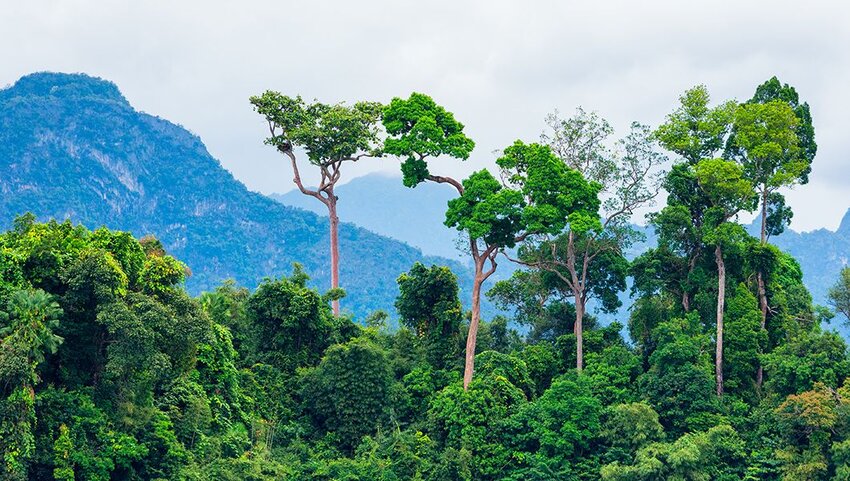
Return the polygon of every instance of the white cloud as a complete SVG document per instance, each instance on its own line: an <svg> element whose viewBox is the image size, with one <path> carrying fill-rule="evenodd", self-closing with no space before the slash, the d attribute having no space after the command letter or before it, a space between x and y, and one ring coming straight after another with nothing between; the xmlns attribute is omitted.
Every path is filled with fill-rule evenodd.
<svg viewBox="0 0 850 481"><path fill-rule="evenodd" d="M599 111L622 130L632 119L655 125L662 120L683 90L698 83L706 84L716 99L749 97L757 84L774 75L795 86L812 107L820 149L809 185L799 187L788 196L796 212L794 228L836 227L849 202L850 171L842 163L850 153L850 121L843 110L850 104L850 4L838 2L741 1L697 2L649 1L574 2L450 1L410 2L180 1L115 2L86 0L34 0L7 5L0 21L0 83L12 83L23 74L41 70L85 72L115 81L135 107L184 125L201 136L214 156L251 188L266 193L291 189L291 175L276 152L262 144L265 127L246 99L268 88L329 101L366 99L383 100L415 90L430 93L462 120L479 145L468 164L440 166L456 176L492 163L491 152L518 138L536 139L545 114L556 108L568 113L579 105ZM373 170L396 170L395 162L387 159L355 165L348 178Z"/></svg>

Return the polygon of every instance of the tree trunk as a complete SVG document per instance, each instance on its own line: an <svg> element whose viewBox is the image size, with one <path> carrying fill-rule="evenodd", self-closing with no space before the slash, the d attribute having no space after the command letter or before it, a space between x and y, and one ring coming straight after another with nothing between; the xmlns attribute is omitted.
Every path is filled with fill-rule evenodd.
<svg viewBox="0 0 850 481"><path fill-rule="evenodd" d="M715 256L718 274L717 322L716 343L716 351L715 368L717 395L719 396L723 394L723 327L724 315L725 293L725 265L721 247L718 245L715 250Z"/></svg>
<svg viewBox="0 0 850 481"><path fill-rule="evenodd" d="M695 268L695 265L700 253L700 249L696 249L691 255L688 264L687 280L689 280L692 273ZM683 287L682 302L683 308L685 313L688 313L690 310L690 300L688 290L686 287Z"/></svg>
<svg viewBox="0 0 850 481"><path fill-rule="evenodd" d="M277 147L279 150L289 157L294 175L293 181L302 193L314 197L328 207L330 236L331 278L331 289L339 288L339 266L338 231L339 219L337 213L337 198L334 193L334 186L339 177L338 173L339 163L331 167L335 170L330 171L328 166L322 166L322 182L317 190L307 189L302 182L296 158L291 149L291 145ZM339 300L334 300L332 304L333 314L339 316ZM324 197L321 192L326 193ZM271 135L275 135L274 130Z"/></svg>
<svg viewBox="0 0 850 481"><path fill-rule="evenodd" d="M583 292L584 288L584 284L579 278L576 268L576 255L574 243L574 234L571 230L569 233L567 251L567 268L571 276L571 286L573 294L576 318L574 324L574 333L576 337L576 366L577 372L581 373L583 366L583 321L585 305ZM585 252L583 276L586 275L587 267L587 253Z"/></svg>
<svg viewBox="0 0 850 481"><path fill-rule="evenodd" d="M339 287L339 257L338 234L339 219L337 214L336 203L336 198L331 190L328 205L329 216L330 234L331 277L331 288L335 289ZM332 302L333 315L338 316L340 312L340 304L338 299Z"/></svg>
<svg viewBox="0 0 850 481"><path fill-rule="evenodd" d="M581 293L575 292L575 305L576 317L574 327L574 331L576 338L576 368L578 373L581 373L583 369L583 320L585 309L585 303Z"/></svg>
<svg viewBox="0 0 850 481"><path fill-rule="evenodd" d="M767 190L766 186L763 186L761 196L762 197L761 202L762 207L761 212L761 231L760 229L761 237L761 243L764 244L766 243L766 233L767 201Z"/></svg>
<svg viewBox="0 0 850 481"><path fill-rule="evenodd" d="M766 320L768 309L768 304L766 296L766 291L763 274L760 269L757 274L758 294L761 313L761 329L763 332L766 328ZM761 234L761 244L764 245L767 243L766 230L767 202L767 190L765 186L762 191ZM757 388L761 388L763 381L763 367L759 363L756 382Z"/></svg>
<svg viewBox="0 0 850 481"><path fill-rule="evenodd" d="M483 256L475 260L475 273L473 282L472 299L471 319L468 333L466 346L465 365L463 384L464 390L467 390L472 380L474 369L474 364L477 336L480 318L480 295L481 287L485 278L483 270L483 266L486 259Z"/></svg>
<svg viewBox="0 0 850 481"><path fill-rule="evenodd" d="M766 319L768 308L764 280L761 272L757 273L758 290L761 312L761 329L762 331L766 330ZM759 363L756 382L757 388L761 388L763 381L763 366ZM761 347L758 351L762 351Z"/></svg>

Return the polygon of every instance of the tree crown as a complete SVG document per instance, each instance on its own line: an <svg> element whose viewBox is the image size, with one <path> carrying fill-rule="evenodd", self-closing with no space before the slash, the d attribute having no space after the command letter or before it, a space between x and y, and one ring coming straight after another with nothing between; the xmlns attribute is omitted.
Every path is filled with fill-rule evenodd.
<svg viewBox="0 0 850 481"><path fill-rule="evenodd" d="M430 172L425 158L445 155L462 160L467 160L474 147L475 143L463 133L464 125L456 120L453 114L437 104L431 97L420 93L412 93L408 99L395 98L384 108L382 122L388 136L384 143L384 152L403 158L402 169L405 186L412 187L427 179Z"/></svg>

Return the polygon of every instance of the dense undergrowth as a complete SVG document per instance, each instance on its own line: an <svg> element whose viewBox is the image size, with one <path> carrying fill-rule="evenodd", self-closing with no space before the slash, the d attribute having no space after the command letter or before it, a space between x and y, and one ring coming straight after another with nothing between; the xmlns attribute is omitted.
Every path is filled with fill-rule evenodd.
<svg viewBox="0 0 850 481"><path fill-rule="evenodd" d="M396 306L403 328L389 330L386 313L376 312L361 324L331 315L327 297L306 286L307 275L297 268L292 277L266 280L253 293L229 283L194 299L181 288L187 268L164 252L158 241L102 228L92 232L69 223L37 223L23 216L0 239L0 441L2 479L107 480L111 479L226 480L316 479L323 480L635 480L850 479L850 392L844 382L850 371L845 342L834 333L822 331L796 262L782 253L767 278L772 305L766 332L759 329L760 311L745 261L732 257L727 306L724 396L715 395L712 352L714 294L708 286L696 293L690 313L684 313L678 300L662 289L641 292L628 321L629 343L622 336L623 325L595 326L592 318L586 319L584 371L575 371L575 339L570 329L570 303L555 298L533 305L516 279L492 293L517 309L517 320L528 325L528 336L520 336L503 317L484 325L479 337L475 379L466 392L461 383L465 321L454 276L447 268L416 265L400 277ZM755 382L759 364L764 368L764 384Z"/></svg>

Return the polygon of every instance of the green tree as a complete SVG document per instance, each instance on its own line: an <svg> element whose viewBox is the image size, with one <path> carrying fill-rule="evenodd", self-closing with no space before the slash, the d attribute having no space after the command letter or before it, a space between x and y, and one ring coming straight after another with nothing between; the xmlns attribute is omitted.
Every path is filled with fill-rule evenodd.
<svg viewBox="0 0 850 481"><path fill-rule="evenodd" d="M357 161L366 157L380 156L377 125L381 114L382 105L372 102L359 102L351 106L341 104L305 103L300 96L294 98L272 91L267 91L261 95L252 97L250 101L257 112L265 118L268 123L270 135L265 141L289 158L294 174L294 183L303 194L314 197L328 208L330 231L330 249L331 289L339 289L339 257L338 234L339 218L337 212L338 197L333 190L341 177L341 170L344 163ZM318 187L314 189L306 187L301 178L295 151L299 148L303 149L310 164L318 168L321 177ZM335 316L339 314L339 299L334 299L332 303Z"/></svg>
<svg viewBox="0 0 850 481"><path fill-rule="evenodd" d="M666 122L657 128L654 134L663 147L679 155L681 161L674 165L666 177L663 186L668 193L667 206L658 213L650 216L659 238L659 243L665 250L682 256L685 260L682 278L678 282L681 292L681 301L684 312L690 311L693 292L699 284L698 279L693 279L698 260L703 251L703 230L704 216L711 204L699 184L693 169L702 160L716 157L723 147L730 131L734 117L735 103L730 101L711 108L709 93L705 86L700 85L685 92L680 98L680 106L667 116ZM666 283L671 285L669 278Z"/></svg>
<svg viewBox="0 0 850 481"><path fill-rule="evenodd" d="M778 189L806 183L811 169L812 158L808 156L809 152L800 146L798 131L800 121L789 102L780 99L768 100L762 97L758 102L755 98L737 109L735 117L734 130L729 142L733 151L744 167L745 174L755 188L758 196L761 214L760 238L762 246L767 244L769 236L781 234L792 215L790 208L785 206L784 199ZM769 308L763 270L756 272L759 300L762 314L761 326L765 328ZM763 369L759 365L757 384L761 386Z"/></svg>
<svg viewBox="0 0 850 481"><path fill-rule="evenodd" d="M602 408L600 401L594 397L587 382L582 378L572 378L566 376L555 380L539 399L534 402L523 405L510 420L510 428L513 434L512 441L517 450L525 454L520 459L529 459L525 462L531 465L546 464L558 471L569 473L571 465L576 465L590 454L594 441L598 436L601 429L600 419Z"/></svg>
<svg viewBox="0 0 850 481"><path fill-rule="evenodd" d="M464 386L468 388L473 376L476 340L480 321L480 299L482 283L496 271L496 257L502 249L515 247L516 243L533 234L560 232L568 222L579 230L586 230L599 223L596 214L599 204L596 185L588 182L576 171L568 168L553 155L548 147L518 141L506 149L496 162L501 171L502 183L486 170L475 172L462 182L451 178L431 174L426 158L447 155L457 159L466 159L474 146L473 141L463 134L463 127L452 115L426 95L414 93L406 100L395 97L384 111L383 122L388 135L384 148L385 152L401 157L405 185L412 187L426 181L451 184L458 191L459 197L449 201L445 224L467 234L475 271L472 292L472 314L467 339Z"/></svg>
<svg viewBox="0 0 850 481"><path fill-rule="evenodd" d="M519 351L514 354L526 364L529 375L535 386L535 397L540 396L551 385L552 381L560 372L559 359L554 347L549 343L539 343L537 344L527 344Z"/></svg>
<svg viewBox="0 0 850 481"><path fill-rule="evenodd" d="M670 443L654 443L642 448L637 452L633 464L623 465L617 462L604 466L601 471L601 479L605 481L647 481L663 479L688 481L735 480L742 479L745 463L745 454L744 444L737 432L729 425L720 425L703 432L689 433Z"/></svg>
<svg viewBox="0 0 850 481"><path fill-rule="evenodd" d="M250 355L253 362L262 362L270 364L285 372L293 373L297 367L316 365L320 359L324 350L334 342L337 331L337 324L332 318L330 310L320 293L306 286L308 278L298 266L294 274L288 278L263 281L247 302L247 314L252 323L251 346L244 349L245 355Z"/></svg>
<svg viewBox="0 0 850 481"><path fill-rule="evenodd" d="M476 361L479 373L483 376L496 377L501 377L505 379L517 388L521 389L527 398L533 394L534 386L528 367L523 360L515 356L494 351L486 351L476 355Z"/></svg>
<svg viewBox="0 0 850 481"><path fill-rule="evenodd" d="M393 379L387 361L386 353L372 342L363 338L357 338L345 344L335 345L328 349L322 361L318 366L303 373L301 384L301 394L306 410L321 429L335 435L337 444L349 453L359 444L363 436L374 433L376 429L387 421L390 391Z"/></svg>
<svg viewBox="0 0 850 481"><path fill-rule="evenodd" d="M458 348L461 324L463 316L461 303L458 297L457 277L447 267L433 266L428 268L417 262L408 273L404 273L398 278L399 294L395 304L403 325L413 330L424 343L428 362L437 369L447 369L452 367L459 354Z"/></svg>
<svg viewBox="0 0 850 481"><path fill-rule="evenodd" d="M841 336L834 332L824 332L816 325L810 328L790 334L790 338L763 356L766 379L765 384L766 390L784 396L812 389L815 383L819 382L831 388L837 387L842 380L850 376L850 361L847 357L847 344Z"/></svg>
<svg viewBox="0 0 850 481"><path fill-rule="evenodd" d="M789 396L775 409L776 421L782 436L782 446L777 449L776 456L781 461L782 480L805 480L842 479L847 474L846 466L840 466L845 459L839 459L837 463L832 460L833 456L840 458L846 456L848 428L847 417L850 413L850 405L847 397L850 392L846 386L835 391L822 383L815 383L810 390ZM833 477L829 476L837 467L839 468Z"/></svg>
<svg viewBox="0 0 850 481"><path fill-rule="evenodd" d="M653 343L657 346L649 357L649 369L641 375L638 381L640 394L658 411L666 431L678 435L688 431L703 429L715 424L714 417L718 407L717 400L712 393L710 360L707 355L709 344L708 336L702 333L697 313L692 312L685 318L677 318L659 323L652 331Z"/></svg>
<svg viewBox="0 0 850 481"><path fill-rule="evenodd" d="M161 294L172 290L178 285L183 283L188 273L187 267L181 262L170 256L149 255L140 273L139 282L145 292L151 294Z"/></svg>
<svg viewBox="0 0 850 481"><path fill-rule="evenodd" d="M788 84L783 84L775 76L758 86L750 103L767 103L778 100L787 103L793 110L798 120L795 130L803 158L810 164L816 156L817 146L810 108L807 102L801 102L796 89ZM807 184L809 171L805 171L801 179L802 184Z"/></svg>
<svg viewBox="0 0 850 481"><path fill-rule="evenodd" d="M662 174L656 170L666 159L654 150L654 141L648 127L633 122L629 135L617 143L617 149L610 149L603 143L613 131L607 121L593 113L589 114L579 108L573 117L564 120L555 113L546 118L552 133L544 133L542 139L568 167L581 173L586 179L599 185L602 199L601 225L588 229L584 226L570 224L567 232L536 242L522 250L518 263L549 272L553 280L564 283L575 304L575 320L573 330L577 338L576 368L580 372L584 367L583 340L584 319L588 298L600 299L603 312L612 312L621 306L616 293L625 289L625 279L628 265L622 252L641 236L628 223L636 209L650 205L659 191Z"/></svg>
<svg viewBox="0 0 850 481"><path fill-rule="evenodd" d="M252 321L248 318L247 303L251 293L247 288L237 287L235 281L227 280L213 291L202 293L199 299L201 306L214 322L229 329L232 340L232 348L246 356L250 346L252 333Z"/></svg>
<svg viewBox="0 0 850 481"><path fill-rule="evenodd" d="M703 84L688 90L679 98L680 104L678 108L668 115L665 123L658 127L655 134L661 144L667 149L680 155L685 162L690 165L695 165L703 159L712 157L724 147L734 113L735 105L731 100L713 108L709 106L710 96L707 89Z"/></svg>
<svg viewBox="0 0 850 481"><path fill-rule="evenodd" d="M758 387L756 372L759 365L759 357L767 343L767 334L760 326L759 320L758 301L745 284L741 283L733 290L732 295L728 297L728 301L725 326L727 340L724 346L726 350L724 357L724 387L729 391L742 396L755 394Z"/></svg>
<svg viewBox="0 0 850 481"><path fill-rule="evenodd" d="M664 440L664 430L659 421L658 413L649 405L644 402L621 404L610 406L607 411L601 434L612 447L618 448L632 456L639 449L647 444Z"/></svg>
<svg viewBox="0 0 850 481"><path fill-rule="evenodd" d="M9 315L0 310L0 381L0 449L2 460L0 471L4 479L17 480L27 479L28 468L36 447L33 433L36 423L36 415L34 407L35 385L39 380L37 369L44 361L47 354L54 354L63 339L54 333L62 312L53 297L41 290L14 291L8 302Z"/></svg>
<svg viewBox="0 0 850 481"><path fill-rule="evenodd" d="M474 379L469 388L465 390L461 383L452 383L439 392L431 402L428 415L434 438L438 445L447 452L466 452L470 454L469 467L474 480L495 480L504 478L506 469L511 463L513 452L506 444L506 423L518 409L527 402L525 394L502 375L482 375Z"/></svg>
<svg viewBox="0 0 850 481"><path fill-rule="evenodd" d="M850 267L846 267L841 270L839 280L829 289L828 294L830 304L836 311L840 313L850 322Z"/></svg>
<svg viewBox="0 0 850 481"><path fill-rule="evenodd" d="M75 481L74 464L71 456L73 449L73 443L69 434L68 426L62 424L59 429L59 434L54 444L55 466L53 473L54 479L58 481Z"/></svg>
<svg viewBox="0 0 850 481"><path fill-rule="evenodd" d="M9 300L9 310L11 315L7 315L6 325L0 328L0 335L5 343L12 343L25 348L28 363L36 365L44 362L46 354L54 354L64 339L54 333L58 325L62 311L58 304L51 295L40 289L26 291L17 291L12 294Z"/></svg>
<svg viewBox="0 0 850 481"><path fill-rule="evenodd" d="M709 221L705 225L705 242L714 246L715 261L717 268L718 283L716 321L716 339L715 374L717 394L723 395L723 350L726 274L726 267L723 254L724 248L732 246L742 238L742 228L736 223L730 223L729 220L742 210L753 210L755 197L750 182L743 176L743 168L737 163L720 159L704 159L696 165L695 172L699 186L708 198L711 206L706 212L706 216Z"/></svg>
<svg viewBox="0 0 850 481"><path fill-rule="evenodd" d="M738 152L747 177L757 190L761 211L761 223L760 234L762 242L766 242L769 235L779 235L784 227L783 222L771 222L769 215L771 195L781 188L804 183L811 168L811 159L805 158L805 152L800 148L797 130L799 121L791 107L784 101L775 100L765 103L746 103L735 109L734 134L730 139L733 148Z"/></svg>

